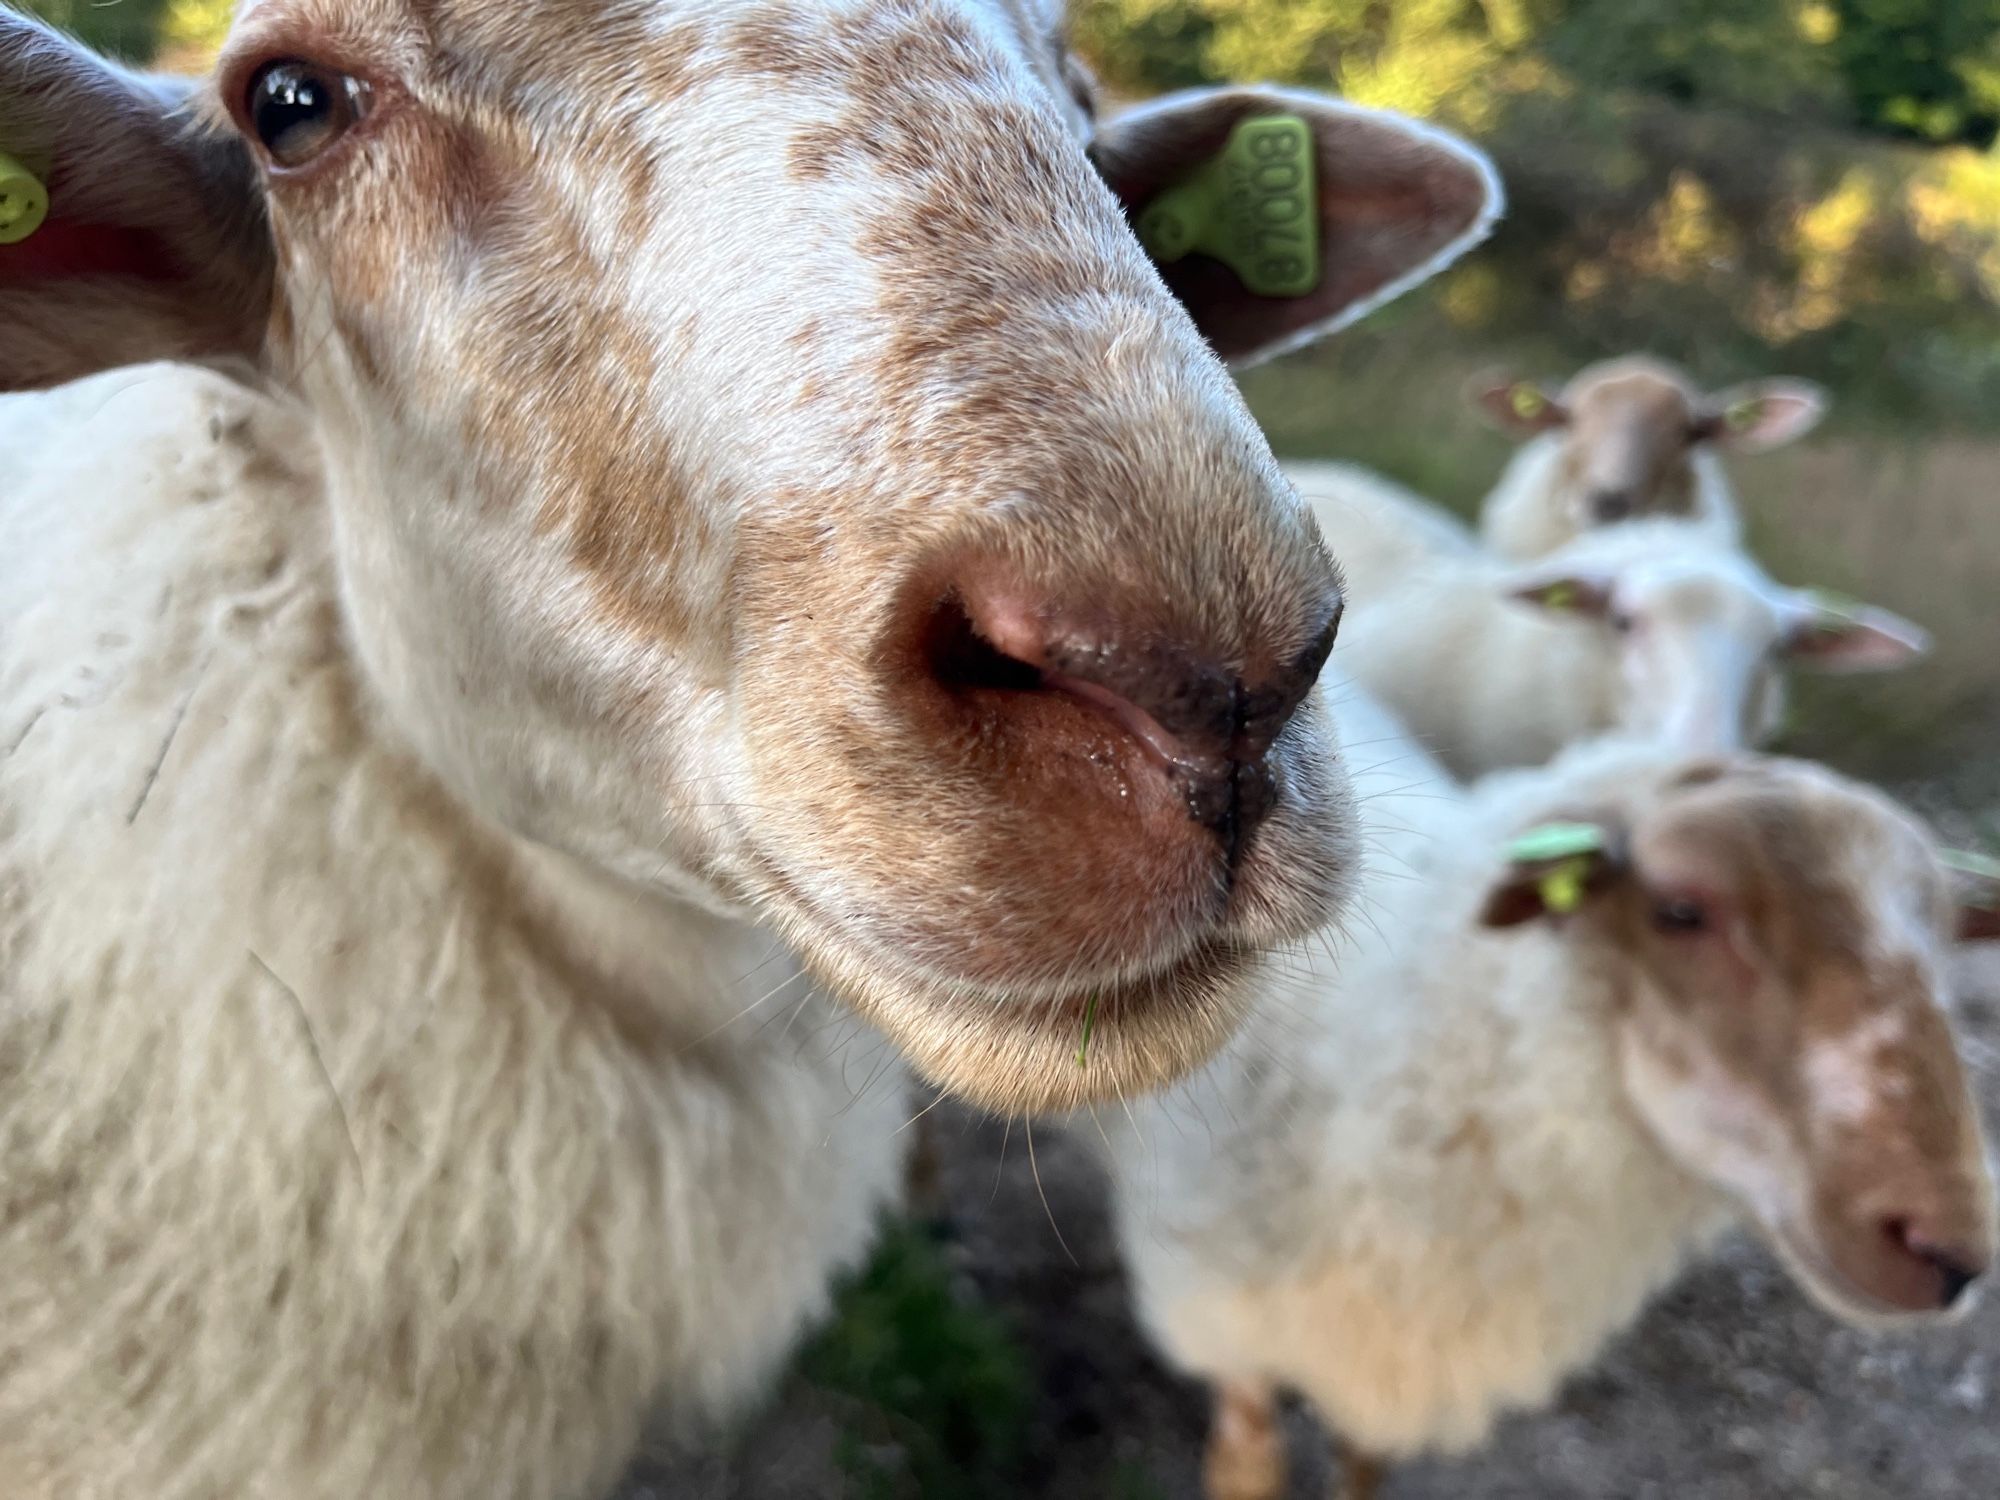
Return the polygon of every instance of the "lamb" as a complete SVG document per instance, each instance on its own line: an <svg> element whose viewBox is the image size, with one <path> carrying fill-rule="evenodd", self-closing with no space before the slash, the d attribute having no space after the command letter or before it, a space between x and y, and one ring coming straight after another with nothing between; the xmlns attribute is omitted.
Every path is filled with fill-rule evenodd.
<svg viewBox="0 0 2000 1500"><path fill-rule="evenodd" d="M1524 443L1483 506L1480 529L1491 551L1517 561L1545 556L1588 529L1654 515L1682 519L1722 544L1740 540L1741 516L1720 457L1724 453L1761 454L1795 441L1818 424L1827 406L1825 391L1807 382L1783 378L1754 382L1709 395L1699 390L1684 373L1657 359L1638 354L1586 367L1558 392L1523 379L1477 383L1472 394L1476 404L1499 429Z"/></svg>
<svg viewBox="0 0 2000 1500"><path fill-rule="evenodd" d="M1435 131L1304 95L1204 91L1092 126L1045 5L1018 0L496 6L469 0L267 0L245 7L211 84L135 78L0 10L0 147L49 185L48 222L0 255L0 390L66 385L0 405L0 1383L0 1472L17 1498L565 1500L599 1491L650 1416L681 1435L728 1411L767 1378L894 1191L900 1063L1005 1109L1117 1096L1191 1068L1242 1019L1253 955L1342 905L1354 818L1313 685L1340 607L1333 566L1209 347L1246 359L1335 323L1478 239L1496 206L1484 159ZM1198 256L1156 273L1122 214L1275 111L1316 164L1324 272L1309 293L1244 305ZM1088 1067L1073 1060L1083 1006L1096 1018Z"/></svg>
<svg viewBox="0 0 2000 1500"><path fill-rule="evenodd" d="M1766 742L1782 726L1785 665L1826 672L1882 671L1906 666L1930 649L1923 629L1886 610L1778 584L1742 551L1669 518L1632 521L1582 534L1549 558L1523 564L1498 563L1444 511L1361 470L1287 465L1342 561L1352 607L1335 663L1395 711L1456 776L1474 777L1496 768L1542 764L1568 743L1612 730L1661 737L1685 748L1729 748Z"/></svg>
<svg viewBox="0 0 2000 1500"><path fill-rule="evenodd" d="M1927 832L1884 797L1813 765L1740 753L1700 757L1637 741L1601 740L1464 794L1383 714L1343 699L1343 730L1370 740L1357 781L1376 869L1368 922L1352 924L1334 952L1307 945L1276 965L1253 1025L1187 1087L1101 1121L1115 1185L1115 1219L1144 1325L1174 1363L1216 1385L1206 1482L1211 1500L1265 1500L1282 1492L1285 1461L1272 1404L1275 1390L1296 1389L1347 1443L1351 1493L1368 1496L1388 1459L1477 1446L1500 1413L1536 1408L1635 1314L1647 1298L1734 1221L1754 1222L1809 1292L1840 1317L1870 1323L1919 1321L1957 1307L1994 1258L1993 1193L1978 1116L1947 1021L1939 971L1955 937L2000 937L2000 888L1977 882L1958 893Z"/></svg>

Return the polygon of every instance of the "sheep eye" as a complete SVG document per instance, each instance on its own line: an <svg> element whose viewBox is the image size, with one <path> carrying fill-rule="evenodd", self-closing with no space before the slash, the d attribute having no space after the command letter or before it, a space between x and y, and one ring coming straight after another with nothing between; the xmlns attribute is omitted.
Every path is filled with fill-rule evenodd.
<svg viewBox="0 0 2000 1500"><path fill-rule="evenodd" d="M1637 622L1632 614L1620 611L1612 613L1609 617L1609 624L1616 633L1623 635L1628 635L1636 629Z"/></svg>
<svg viewBox="0 0 2000 1500"><path fill-rule="evenodd" d="M1653 923L1658 930L1671 935L1682 935L1700 932L1707 928L1709 920L1708 912L1701 902L1690 898L1675 898L1656 904L1653 913Z"/></svg>
<svg viewBox="0 0 2000 1500"><path fill-rule="evenodd" d="M282 167L301 166L327 149L361 118L366 106L366 88L357 80L300 60L284 60L267 65L254 76L247 94L246 109L254 133L273 162Z"/></svg>

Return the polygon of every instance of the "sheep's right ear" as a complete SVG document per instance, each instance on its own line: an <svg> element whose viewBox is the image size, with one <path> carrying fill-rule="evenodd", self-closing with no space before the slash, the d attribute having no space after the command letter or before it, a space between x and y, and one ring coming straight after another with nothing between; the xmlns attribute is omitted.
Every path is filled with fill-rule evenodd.
<svg viewBox="0 0 2000 1500"><path fill-rule="evenodd" d="M0 9L0 147L46 192L46 216L35 230L0 246L0 391L43 386L144 359L253 359L260 353L271 304L273 253L255 169L241 139L210 130L192 107L192 84L130 74L11 9Z"/></svg>
<svg viewBox="0 0 2000 1500"><path fill-rule="evenodd" d="M1335 331L1439 272L1487 237L1503 206L1501 184L1488 158L1463 140L1410 118L1307 92L1272 88L1197 89L1163 97L1099 123L1090 146L1092 160L1119 199L1166 282L1222 357L1239 366L1266 359Z"/></svg>
<svg viewBox="0 0 2000 1500"><path fill-rule="evenodd" d="M1486 378L1474 382L1467 390L1473 404L1495 428L1517 440L1523 440L1567 426L1571 418L1568 410L1556 395L1539 382L1523 379L1498 380Z"/></svg>
<svg viewBox="0 0 2000 1500"><path fill-rule="evenodd" d="M1508 847L1508 863L1487 897L1478 919L1484 928L1509 928L1542 918L1567 916L1579 909L1587 899L1612 883L1621 867L1609 831L1596 823L1564 822L1541 825L1523 834Z"/></svg>

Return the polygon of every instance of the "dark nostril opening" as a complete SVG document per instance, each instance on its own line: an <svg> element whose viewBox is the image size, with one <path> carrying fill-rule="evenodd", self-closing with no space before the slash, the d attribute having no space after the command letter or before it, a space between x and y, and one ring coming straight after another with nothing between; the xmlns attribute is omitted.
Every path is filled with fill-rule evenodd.
<svg viewBox="0 0 2000 1500"><path fill-rule="evenodd" d="M1933 1244L1917 1231L1912 1221L1906 1218L1896 1217L1885 1220L1882 1226L1883 1233L1898 1249L1929 1266L1939 1278L1939 1307L1945 1309L1953 1308L1983 1275L1983 1268L1970 1265L1956 1255Z"/></svg>
<svg viewBox="0 0 2000 1500"><path fill-rule="evenodd" d="M954 594L940 604L925 623L922 651L934 679L949 691L962 692L979 689L1033 691L1043 684L1043 672L1037 667L1001 652L978 632L962 600Z"/></svg>
<svg viewBox="0 0 2000 1500"><path fill-rule="evenodd" d="M1607 523L1620 521L1629 517L1635 512L1635 505L1629 493L1621 491L1602 491L1594 495L1591 504L1594 517L1597 521Z"/></svg>

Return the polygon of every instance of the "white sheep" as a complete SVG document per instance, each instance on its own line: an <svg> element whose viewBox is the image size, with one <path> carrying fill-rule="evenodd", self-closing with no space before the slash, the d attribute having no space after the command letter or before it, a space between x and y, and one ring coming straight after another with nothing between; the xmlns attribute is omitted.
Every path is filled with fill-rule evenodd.
<svg viewBox="0 0 2000 1500"><path fill-rule="evenodd" d="M1173 1363L1216 1384L1207 1478L1211 1500L1270 1500L1284 1485L1273 1393L1297 1390L1347 1443L1354 1494L1370 1494L1383 1460L1477 1445L1501 1413L1540 1405L1724 1227L1744 1219L1759 1227L1801 1282L1835 1313L1863 1321L1917 1318L1952 1306L1994 1257L1993 1197L1978 1120L1940 1000L1940 969L1955 935L2000 936L2000 891L1989 886L1957 902L1929 835L1885 798L1815 766L1744 755L1700 759L1638 742L1593 741L1547 769L1497 778L1464 794L1383 714L1343 699L1344 728L1369 742L1352 750L1375 867L1362 922L1278 961L1254 1025L1188 1086L1100 1120L1115 1179L1116 1220L1143 1322Z"/></svg>
<svg viewBox="0 0 2000 1500"><path fill-rule="evenodd" d="M1878 671L1907 666L1930 648L1925 631L1889 611L1778 584L1739 549L1679 520L1649 518L1584 532L1548 558L1515 565L1494 559L1447 512L1365 471L1337 466L1287 464L1347 575L1349 610L1334 663L1389 705L1456 775L1471 777L1499 767L1539 764L1574 740L1613 730L1662 736L1687 748L1750 746L1767 740L1782 724L1785 666L1832 672Z"/></svg>
<svg viewBox="0 0 2000 1500"><path fill-rule="evenodd" d="M1686 520L1723 544L1740 540L1741 522L1721 454L1760 454L1797 440L1816 426L1826 410L1826 393L1808 382L1783 378L1755 382L1712 394L1702 392L1681 371L1655 358L1637 355L1590 365L1557 391L1528 380L1481 381L1472 392L1476 404L1500 429L1525 442L1482 507L1481 529L1488 548L1504 558L1527 559L1547 555L1587 529L1656 515Z"/></svg>
<svg viewBox="0 0 2000 1500"><path fill-rule="evenodd" d="M0 8L0 149L49 184L48 222L0 256L0 390L76 382L0 403L0 1486L12 1500L584 1500L616 1472L648 1418L680 1434L736 1406L774 1369L895 1190L900 1057L1002 1108L1116 1096L1191 1068L1239 1022L1252 955L1340 905L1354 820L1312 688L1338 605L1332 566L1203 335L1248 358L1340 319L1482 235L1495 203L1484 159L1431 130L1305 95L1205 91L1094 128L1063 77L1052 5L980 0L782 6L614 0L590 8L269 0L245 8L208 86L134 78ZM1143 254L1114 193L1150 194L1271 113L1298 116L1255 137L1315 158L1324 264L1310 294L1244 303L1208 262L1177 265L1191 319ZM242 386L159 358L233 361L284 396Z"/></svg>

